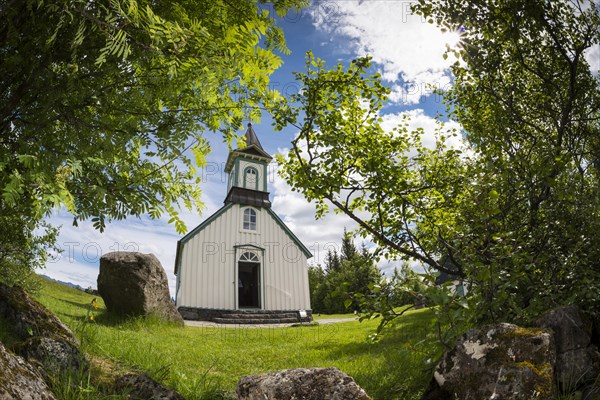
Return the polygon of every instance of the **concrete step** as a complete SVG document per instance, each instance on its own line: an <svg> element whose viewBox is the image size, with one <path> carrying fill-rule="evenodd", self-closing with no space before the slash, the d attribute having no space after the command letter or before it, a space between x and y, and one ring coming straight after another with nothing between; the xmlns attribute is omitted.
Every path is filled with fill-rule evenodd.
<svg viewBox="0 0 600 400"><path fill-rule="evenodd" d="M225 314L220 317L224 318L228 318L235 319L233 318L244 319L274 319L293 318L297 319L298 315L294 313L276 313L272 314L260 313L237 313L233 314Z"/></svg>
<svg viewBox="0 0 600 400"><path fill-rule="evenodd" d="M295 318L213 318L212 321L216 323L227 324L264 324L287 323L295 323L299 322L298 318L294 317Z"/></svg>

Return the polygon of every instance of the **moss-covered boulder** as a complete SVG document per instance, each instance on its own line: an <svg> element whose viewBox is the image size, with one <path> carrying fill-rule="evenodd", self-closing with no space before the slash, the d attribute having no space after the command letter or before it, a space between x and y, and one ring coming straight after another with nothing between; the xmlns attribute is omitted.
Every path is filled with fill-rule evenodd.
<svg viewBox="0 0 600 400"><path fill-rule="evenodd" d="M174 390L170 388L160 384L145 374L127 374L118 378L115 383L115 390L117 393L126 394L128 399L143 400L153 399L162 400L184 400L183 396Z"/></svg>
<svg viewBox="0 0 600 400"><path fill-rule="evenodd" d="M28 399L33 400L55 400L54 396L38 372L20 357L13 354L6 349L2 343L0 343L0 400Z"/></svg>
<svg viewBox="0 0 600 400"><path fill-rule="evenodd" d="M89 366L88 362L81 353L78 347L71 342L57 338L36 336L29 339L17 346L17 351L28 360L34 360L42 364L46 370L55 372L66 371L72 371L76 372L86 370Z"/></svg>
<svg viewBox="0 0 600 400"><path fill-rule="evenodd" d="M340 400L352 399L357 400L367 400L371 399L363 389L358 386L353 378L336 368L301 368L285 370L267 374L247 376L240 379L236 391L239 400L261 400L265 399L276 400L300 399L309 400L321 400L325 399Z"/></svg>
<svg viewBox="0 0 600 400"><path fill-rule="evenodd" d="M523 328L506 323L486 326L465 333L454 349L446 353L438 365L434 374L435 379L440 387L451 394L458 400L492 399L514 400L553 399L553 372L556 355L551 331L543 328L531 329Z"/></svg>
<svg viewBox="0 0 600 400"><path fill-rule="evenodd" d="M42 305L33 299L20 287L11 287L4 284L0 283L0 316L11 328L12 334L22 340L26 340L32 337L38 336L60 338L68 342L77 343L76 339L71 330L64 324L52 313Z"/></svg>
<svg viewBox="0 0 600 400"><path fill-rule="evenodd" d="M33 299L22 288L6 286L0 283L0 317L11 329L12 336L21 341L13 349L30 361L35 361L49 371L68 370L78 371L88 367L88 362L78 348L78 342L72 331L45 307Z"/></svg>

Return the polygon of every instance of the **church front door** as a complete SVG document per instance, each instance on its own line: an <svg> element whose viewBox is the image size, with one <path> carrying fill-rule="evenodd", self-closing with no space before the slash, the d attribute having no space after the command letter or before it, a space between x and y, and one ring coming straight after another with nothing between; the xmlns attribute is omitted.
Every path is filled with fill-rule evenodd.
<svg viewBox="0 0 600 400"><path fill-rule="evenodd" d="M244 262L240 261L238 264L238 300L239 308L261 308L260 299L260 263L248 262Z"/></svg>

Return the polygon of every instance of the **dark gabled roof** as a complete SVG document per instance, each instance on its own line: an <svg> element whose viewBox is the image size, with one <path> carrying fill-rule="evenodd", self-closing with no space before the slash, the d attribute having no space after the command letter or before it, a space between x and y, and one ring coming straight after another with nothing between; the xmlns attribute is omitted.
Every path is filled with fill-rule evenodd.
<svg viewBox="0 0 600 400"><path fill-rule="evenodd" d="M256 159L268 162L272 161L272 156L264 150L251 124L249 124L244 136L246 143L244 147L233 150L229 154L226 163L225 172L230 172L232 168L235 158L240 155L250 156L250 158Z"/></svg>

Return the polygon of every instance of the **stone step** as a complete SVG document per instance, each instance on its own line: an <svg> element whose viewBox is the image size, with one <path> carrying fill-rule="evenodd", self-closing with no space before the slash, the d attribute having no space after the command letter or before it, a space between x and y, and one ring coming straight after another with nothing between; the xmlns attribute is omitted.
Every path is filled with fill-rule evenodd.
<svg viewBox="0 0 600 400"><path fill-rule="evenodd" d="M225 318L229 318L234 319L232 318L247 319L272 319L293 318L298 319L298 314L294 313L276 313L272 314L258 313L242 313L240 314L237 313L233 314L224 314L220 317Z"/></svg>
<svg viewBox="0 0 600 400"><path fill-rule="evenodd" d="M211 321L225 323L246 323L243 321L254 321L252 323L259 323L263 324L276 323L283 320L286 323L310 322L310 316L304 318L300 318L300 312L293 310L265 310L252 308L232 310L224 309L205 309L186 307L179 307L178 310L186 320ZM224 322L222 320L233 320ZM310 310L306 313L310 315Z"/></svg>
<svg viewBox="0 0 600 400"><path fill-rule="evenodd" d="M286 323L295 323L300 322L296 316L295 318L280 318L276 319L272 318L258 318L250 319L228 318L213 318L212 321L216 323L227 324L263 324Z"/></svg>

